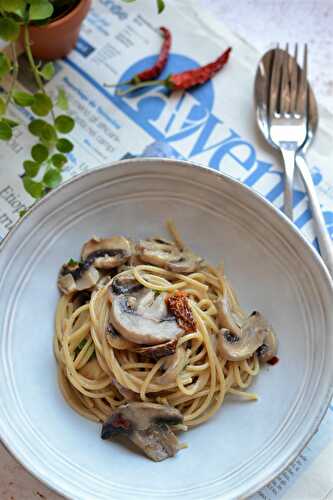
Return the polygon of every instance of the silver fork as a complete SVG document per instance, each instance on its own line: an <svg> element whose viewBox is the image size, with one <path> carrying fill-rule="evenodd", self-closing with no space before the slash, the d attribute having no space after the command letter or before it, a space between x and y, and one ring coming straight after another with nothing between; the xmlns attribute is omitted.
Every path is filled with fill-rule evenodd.
<svg viewBox="0 0 333 500"><path fill-rule="evenodd" d="M303 68L299 76L296 64L292 64L292 60L289 56L287 44L286 50L275 50L271 74L269 102L268 105L268 118L269 132L271 140L280 150L284 161L285 171L284 206L284 213L292 220L293 218L293 185L296 153L305 141L307 133L307 111L308 95L307 72L307 46L304 47ZM298 47L296 43L294 57L297 62Z"/></svg>

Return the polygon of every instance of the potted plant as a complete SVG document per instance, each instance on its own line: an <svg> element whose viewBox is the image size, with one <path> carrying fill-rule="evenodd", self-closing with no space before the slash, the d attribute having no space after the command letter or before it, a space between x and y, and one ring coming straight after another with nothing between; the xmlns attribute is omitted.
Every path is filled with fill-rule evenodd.
<svg viewBox="0 0 333 500"><path fill-rule="evenodd" d="M31 2L31 7L38 7L35 16L36 19L30 20L29 27L29 37L33 56L42 60L54 60L64 57L75 47L82 22L86 16L91 4L92 0L52 0L48 1ZM24 30L21 30L20 42L24 44Z"/></svg>
<svg viewBox="0 0 333 500"><path fill-rule="evenodd" d="M54 101L46 92L45 83L53 77L55 69L51 61L66 56L75 46L81 25L92 3L92 0L0 0L0 38L8 44L5 51L0 52L0 84L5 90L0 96L0 140L9 141L12 137L14 128L20 125L17 121L13 120L9 113L10 103L29 109L33 117L27 128L36 141L31 148L29 156L23 163L24 172L21 177L25 189L33 198L38 199L60 183L62 178L61 171L67 161L67 154L71 152L74 146L72 142L64 136L72 130L75 124L73 118L67 114L68 106L67 98L63 89L59 88L57 97ZM18 82L19 68L18 52L24 51L37 90L32 94L22 90ZM162 12L165 6L163 0L156 0L158 13ZM122 0L128 3L136 0ZM43 65L41 61L47 61Z"/></svg>
<svg viewBox="0 0 333 500"><path fill-rule="evenodd" d="M75 45L81 24L91 4L91 0L0 0L0 38L9 44L5 51L0 53L0 83L6 90L0 97L0 139L6 141L11 140L13 129L20 124L13 120L8 113L10 103L29 109L33 116L27 128L36 140L30 151L30 157L23 162L24 173L22 179L25 189L32 197L38 199L61 182L61 170L67 161L66 155L74 148L72 142L63 136L73 129L75 120L66 113L68 106L67 99L63 89L59 89L57 98L54 102L45 90L45 83L53 77L55 69L51 61L42 64L40 60L48 60L65 56ZM33 76L37 90L33 93L22 91L18 83L19 64L18 59L18 50L21 46L24 49L30 70Z"/></svg>

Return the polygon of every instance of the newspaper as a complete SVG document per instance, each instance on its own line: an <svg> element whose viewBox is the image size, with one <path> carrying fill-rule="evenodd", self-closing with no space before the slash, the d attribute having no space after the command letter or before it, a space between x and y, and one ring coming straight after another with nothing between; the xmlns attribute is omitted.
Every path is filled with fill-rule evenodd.
<svg viewBox="0 0 333 500"><path fill-rule="evenodd" d="M139 1L129 5L119 0L94 0L92 9L84 23L76 49L64 60L56 62L56 75L47 85L50 93L63 86L69 97L70 111L77 124L71 136L76 146L63 173L65 178L111 161L133 156L164 156L189 159L230 175L259 192L280 209L283 204L283 175L280 158L265 142L257 130L252 99L254 74L260 55L250 46L200 9L196 1L185 0L169 1L162 18L158 16L151 2ZM210 82L199 88L185 93L175 92L169 97L163 87L150 87L130 97L114 96L114 90L103 85L124 80L151 64L159 50L161 39L158 28L161 23L172 28L173 44L170 66L177 71L203 64L213 59L231 44L233 51L227 70L221 72ZM333 487L330 461L333 457L333 404L329 409L319 430L308 446L285 472L251 498L268 500L283 497L294 499L327 498ZM17 128L10 143L0 143L0 237L4 237L18 219L20 211L34 202L22 188L21 176L23 172L22 163L32 144L32 137L21 128ZM332 130L333 118L326 110L320 109L320 127L314 144L309 151L308 158L328 229L333 239L333 144ZM307 197L300 182L296 178L294 204L295 223L312 244L317 246ZM31 118L28 111L12 107L10 111L13 117L27 123ZM19 75L22 88L33 90L33 84L24 71ZM20 55L23 66L25 55Z"/></svg>

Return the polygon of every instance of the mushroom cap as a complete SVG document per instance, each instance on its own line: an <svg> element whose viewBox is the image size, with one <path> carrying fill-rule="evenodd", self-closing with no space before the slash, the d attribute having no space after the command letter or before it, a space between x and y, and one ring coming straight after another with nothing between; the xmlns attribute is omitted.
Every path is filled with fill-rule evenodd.
<svg viewBox="0 0 333 500"><path fill-rule="evenodd" d="M258 357L261 362L267 362L269 361L276 356L278 347L278 340L276 335L270 326L270 329L267 334L264 340L264 343L258 348L257 353Z"/></svg>
<svg viewBox="0 0 333 500"><path fill-rule="evenodd" d="M182 329L178 325L174 316L169 315L165 301L166 295L163 293L156 296L152 290L142 287L138 291L118 294L111 291L111 298L112 304L110 314L110 320L114 328L126 339L137 344L152 345L161 344L175 338L182 333Z"/></svg>
<svg viewBox="0 0 333 500"><path fill-rule="evenodd" d="M163 385L164 384L168 384L174 382L186 363L187 358L185 348L181 345L174 354L164 357L161 367L165 372L161 375L153 378L154 383Z"/></svg>
<svg viewBox="0 0 333 500"><path fill-rule="evenodd" d="M139 399L139 394L126 387L119 383L116 379L112 377L112 383L121 395L128 401L138 401Z"/></svg>
<svg viewBox="0 0 333 500"><path fill-rule="evenodd" d="M144 451L147 456L155 462L159 462L175 455L181 447L177 437L168 425L154 425L144 431L134 431L130 437L131 441Z"/></svg>
<svg viewBox="0 0 333 500"><path fill-rule="evenodd" d="M172 242L159 238L151 238L146 240L142 240L138 243L137 248L138 254L142 261L159 266L171 271L181 273L191 273L197 270L199 265L203 260L190 252L185 250L181 250Z"/></svg>
<svg viewBox="0 0 333 500"><path fill-rule="evenodd" d="M143 285L142 285L134 278L133 273L129 270L127 270L122 273L115 276L112 282L111 287L109 290L111 294L110 297L112 302L112 294L120 295L121 294L128 294L136 292L143 289Z"/></svg>
<svg viewBox="0 0 333 500"><path fill-rule="evenodd" d="M127 262L132 253L130 240L122 236L112 236L114 237L102 239L95 237L92 238L83 245L81 252L81 259L86 265L93 264L96 268L107 269L111 269Z"/></svg>
<svg viewBox="0 0 333 500"><path fill-rule="evenodd" d="M117 430L116 419L120 416L128 421L127 432L129 429L136 430L146 430L153 424L162 424L175 425L183 423L183 415L175 408L170 406L153 403L132 402L119 406L107 422L112 425L108 430L114 433L119 433L119 427ZM125 428L120 426L120 433Z"/></svg>
<svg viewBox="0 0 333 500"><path fill-rule="evenodd" d="M116 331L111 322L110 321L106 328L106 338L109 345L116 349L121 350L134 350L136 346L134 343L124 338Z"/></svg>
<svg viewBox="0 0 333 500"><path fill-rule="evenodd" d="M92 266L86 269L82 265L78 264L74 266L69 266L68 264L64 264L61 269L58 278L58 287L60 291L64 294L70 294L77 291L87 290L93 288L97 283L99 279L100 275L96 268Z"/></svg>
<svg viewBox="0 0 333 500"><path fill-rule="evenodd" d="M230 304L227 295L222 296L224 297L219 297L216 301L216 307L218 312L217 316L217 320L220 328L231 330L235 334L238 336L241 336L241 328L237 323L232 313Z"/></svg>
<svg viewBox="0 0 333 500"><path fill-rule="evenodd" d="M107 439L115 435L120 434L125 435L142 450L150 458L155 461L160 461L175 455L180 448L177 438L169 426L177 425L183 423L183 416L178 410L170 406L151 403L130 402L128 404L119 406L103 425L101 435L102 439Z"/></svg>
<svg viewBox="0 0 333 500"><path fill-rule="evenodd" d="M264 340L271 330L265 318L259 313L255 311L247 318L240 330L240 335L237 334L229 329L223 328L221 329L217 340L219 354L225 359L231 361L241 361L251 357L264 342Z"/></svg>
<svg viewBox="0 0 333 500"><path fill-rule="evenodd" d="M162 344L140 347L135 349L135 353L136 352L141 355L146 359L156 361L163 357L169 356L174 354L176 350L177 340L176 338Z"/></svg>

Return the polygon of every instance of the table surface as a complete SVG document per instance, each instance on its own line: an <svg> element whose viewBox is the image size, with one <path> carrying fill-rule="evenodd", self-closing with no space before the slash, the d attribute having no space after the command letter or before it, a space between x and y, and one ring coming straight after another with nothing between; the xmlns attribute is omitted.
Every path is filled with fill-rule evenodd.
<svg viewBox="0 0 333 500"><path fill-rule="evenodd" d="M281 44L308 43L309 53L309 71L312 84L319 101L333 113L333 4L332 0L292 0L241 0L234 2L227 0L200 0L204 9L208 8L217 17L237 33L263 53L278 42ZM0 443L0 500L30 500L37 498L52 500L61 499L21 467Z"/></svg>

